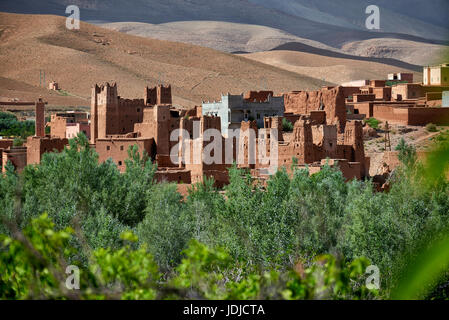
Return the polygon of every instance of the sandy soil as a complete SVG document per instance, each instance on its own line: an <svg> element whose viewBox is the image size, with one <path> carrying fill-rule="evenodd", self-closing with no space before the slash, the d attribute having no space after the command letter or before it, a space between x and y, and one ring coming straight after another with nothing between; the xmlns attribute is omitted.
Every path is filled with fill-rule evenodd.
<svg viewBox="0 0 449 320"><path fill-rule="evenodd" d="M438 132L428 132L425 127L393 125L390 125L390 132L391 150L394 151L399 142L403 138L407 144L414 146L418 152L427 151L432 145L435 137L449 129L448 127L437 127ZM371 158L370 175L381 174L382 160L385 150L385 131L382 129L384 124L381 123L377 138L370 138L365 140L365 154Z"/></svg>
<svg viewBox="0 0 449 320"><path fill-rule="evenodd" d="M411 70L400 68L385 64L373 62L330 57L314 54L295 51L278 50L246 54L242 54L243 57L251 59L303 75L307 75L316 78L339 84L353 80L364 79L385 79L388 73L397 72L413 72ZM416 81L422 80L422 74L414 72Z"/></svg>
<svg viewBox="0 0 449 320"><path fill-rule="evenodd" d="M264 64L242 57L192 45L144 38L120 33L82 22L80 30L69 30L65 28L65 18L56 16L44 15L21 15L0 13L0 73L4 79L14 80L35 88L39 86L39 70L45 70L47 81L56 80L64 90L73 95L88 98L93 84L109 81L117 81L119 88L119 94L124 97L135 98L142 97L144 87L164 83L172 85L175 104L189 106L200 104L202 100L219 99L221 92L240 93L249 90L273 89L276 93L319 87L330 83ZM8 91L2 84L2 92Z"/></svg>

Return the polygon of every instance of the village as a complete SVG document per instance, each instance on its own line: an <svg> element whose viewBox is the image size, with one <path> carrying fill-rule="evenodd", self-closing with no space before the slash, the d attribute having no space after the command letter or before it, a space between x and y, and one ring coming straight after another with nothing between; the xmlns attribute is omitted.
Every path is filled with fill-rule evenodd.
<svg viewBox="0 0 449 320"><path fill-rule="evenodd" d="M248 169L253 177L263 182L274 172L266 169L283 167L290 172L295 168L307 168L311 174L319 172L326 164L340 169L346 180L371 178L379 191L386 189L388 176L398 164L397 155L391 142L390 135L392 128L404 128L449 125L449 64L423 68L423 83L415 83L411 73L391 73L381 80L353 81L337 87L324 87L315 91L295 91L277 95L272 91L251 91L245 94L221 94L221 101L206 101L192 109L180 109L173 106L171 85L164 85L142 88L142 99L129 99L119 96L119 89L116 83L95 84L92 88L90 113L75 111L56 112L51 114L50 121L46 122L46 102L40 98L35 102L10 101L0 103L2 107L14 105L35 105L35 135L29 136L23 146L13 146L13 139L0 139L0 154L3 173L9 161L19 173L25 166L39 164L44 153L63 150L69 140L82 132L99 155L100 163L111 158L121 172L126 170L125 162L130 147L136 145L141 153L145 152L157 166L156 179L160 182L176 182L181 193L191 185L200 182L206 177L214 179L216 187L221 188L229 182L228 170L234 162L241 168ZM367 141L380 135L384 138L383 156L373 162L367 151ZM59 90L58 83L51 81L47 90ZM377 128L369 123L373 119L382 125ZM50 128L50 134L46 134L46 127Z"/></svg>

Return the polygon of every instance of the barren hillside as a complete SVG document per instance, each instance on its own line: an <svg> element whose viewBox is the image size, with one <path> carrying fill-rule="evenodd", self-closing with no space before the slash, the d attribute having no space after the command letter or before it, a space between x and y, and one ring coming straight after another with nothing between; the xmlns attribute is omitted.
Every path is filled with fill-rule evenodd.
<svg viewBox="0 0 449 320"><path fill-rule="evenodd" d="M202 99L217 99L222 92L240 93L247 90L272 88L276 93L292 90L317 88L327 83L313 78L284 70L234 55L220 52L210 49L186 44L142 38L105 29L85 23L81 23L81 30L71 31L65 28L65 21L63 17L47 15L23 15L0 13L0 58L2 62L0 66L0 77L35 87L39 86L39 70L45 70L47 80L56 80L67 93L84 98L90 97L90 89L93 84L108 81L117 81L119 86L119 95L126 97L142 97L144 85L154 85L161 82L172 84L176 104L191 106L200 103Z"/></svg>
<svg viewBox="0 0 449 320"><path fill-rule="evenodd" d="M67 5L72 4L79 6L82 20L98 24L107 23L120 23L114 27L121 31L161 40L176 41L208 47L227 52L252 52L265 51L288 42L295 42L339 52L343 49L347 54L381 58L388 57L414 64L429 64L439 60L437 56L441 50L446 50L449 38L449 2L445 0L374 0L243 0L189 0L38 0L2 0L0 4L0 11L22 13L66 15L65 10ZM367 16L365 10L370 5L379 5L381 22L379 30L367 30L365 24Z"/></svg>
<svg viewBox="0 0 449 320"><path fill-rule="evenodd" d="M385 79L388 73L397 72L414 72L416 81L422 80L422 74L409 69L397 67L391 65L367 61L362 61L351 59L338 58L296 51L280 50L274 50L276 51L259 52L248 54L242 54L241 56L251 59L303 75L307 75L316 78L335 83L340 84L353 80L372 79Z"/></svg>
<svg viewBox="0 0 449 320"><path fill-rule="evenodd" d="M324 45L320 42L298 37L294 35L278 29L257 25L215 21L182 21L160 24L152 24L136 22L120 22L100 24L100 26L113 30L144 37L187 43L193 44L231 53L236 52L245 52L249 53L270 50L283 44L291 42L300 42L305 43L311 46L339 52L344 52L338 49Z"/></svg>

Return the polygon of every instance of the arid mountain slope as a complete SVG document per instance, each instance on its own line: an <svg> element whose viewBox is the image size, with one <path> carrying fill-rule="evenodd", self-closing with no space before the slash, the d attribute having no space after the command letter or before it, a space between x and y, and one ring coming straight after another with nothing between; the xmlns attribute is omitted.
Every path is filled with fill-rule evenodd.
<svg viewBox="0 0 449 320"><path fill-rule="evenodd" d="M353 80L372 79L385 79L388 73L397 72L414 72L415 76L415 81L422 81L422 74L413 70L376 62L363 61L352 59L339 58L297 51L279 50L273 50L275 51L259 52L248 54L242 54L241 56L251 59L303 75L307 75L316 78L335 83L340 84Z"/></svg>
<svg viewBox="0 0 449 320"><path fill-rule="evenodd" d="M190 106L201 103L202 99L217 99L222 92L240 93L247 90L258 90L270 88L279 93L284 91L317 88L328 83L237 56L206 48L186 44L142 38L105 29L85 23L81 23L81 29L72 31L65 28L65 21L63 17L47 15L23 15L0 13L0 61L0 76L30 85L35 87L39 85L39 70L45 70L47 79L56 80L64 90L73 95L89 98L92 84L107 81L117 81L119 86L119 95L126 97L142 97L144 85L154 85L161 82L172 84L176 104Z"/></svg>
<svg viewBox="0 0 449 320"><path fill-rule="evenodd" d="M289 42L296 42L324 49L377 58L388 57L414 64L428 64L440 61L439 52L448 49L449 33L449 2L445 0L301 0L188 0L15 0L2 0L0 4L0 11L24 13L54 14L64 16L67 5L77 5L81 10L81 20L94 23L123 23L114 27L120 31L162 40L175 41L203 46L226 52L255 52L269 50ZM370 5L380 6L380 30L367 30L365 24L367 16L365 10Z"/></svg>
<svg viewBox="0 0 449 320"><path fill-rule="evenodd" d="M150 38L188 43L211 48L222 51L231 53L236 52L257 52L270 50L285 43L294 42L300 42L305 43L311 46L341 52L343 51L325 45L320 42L298 37L278 29L257 25L252 25L228 22L210 21L182 21L160 24L152 24L136 22L117 22L113 23L99 24L101 26L109 29L126 33Z"/></svg>

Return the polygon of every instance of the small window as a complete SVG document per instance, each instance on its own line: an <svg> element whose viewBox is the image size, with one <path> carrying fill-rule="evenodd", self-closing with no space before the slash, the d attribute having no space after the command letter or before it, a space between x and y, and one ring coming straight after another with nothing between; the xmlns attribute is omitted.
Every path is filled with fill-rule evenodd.
<svg viewBox="0 0 449 320"><path fill-rule="evenodd" d="M124 150L124 146L120 146L120 150L123 151Z"/></svg>
<svg viewBox="0 0 449 320"><path fill-rule="evenodd" d="M118 161L118 165L121 166L122 166L122 161Z"/></svg>
<svg viewBox="0 0 449 320"><path fill-rule="evenodd" d="M110 150L110 146L107 146L106 149L108 152Z"/></svg>

